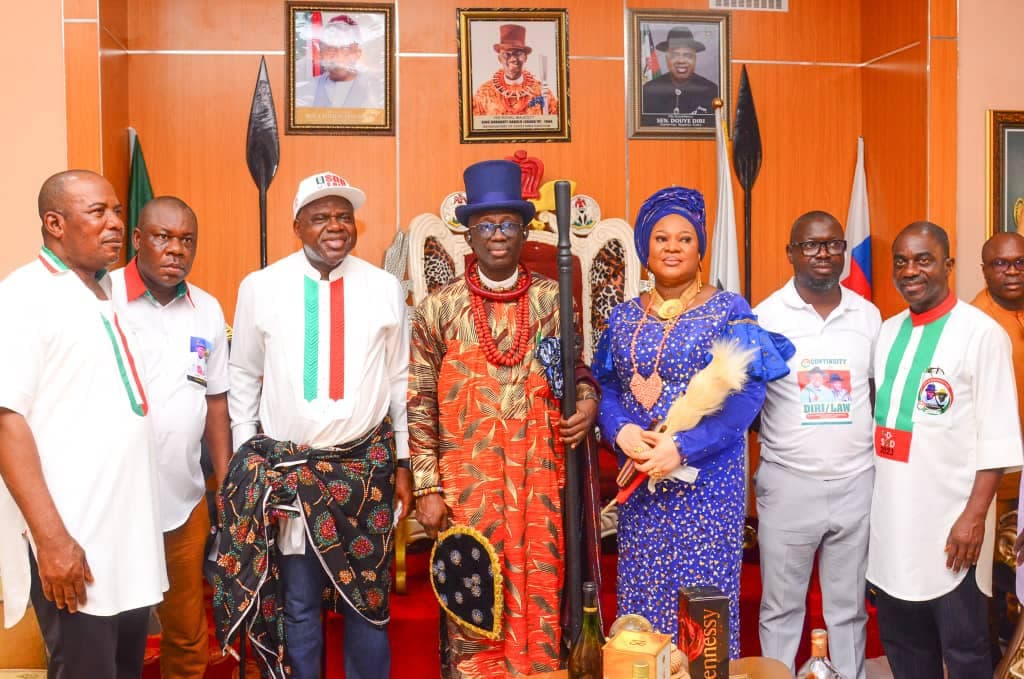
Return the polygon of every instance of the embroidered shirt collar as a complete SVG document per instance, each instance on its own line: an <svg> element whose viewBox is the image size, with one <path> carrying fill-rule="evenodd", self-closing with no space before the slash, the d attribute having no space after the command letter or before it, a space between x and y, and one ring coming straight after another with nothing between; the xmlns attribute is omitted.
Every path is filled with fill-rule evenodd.
<svg viewBox="0 0 1024 679"><path fill-rule="evenodd" d="M58 275L70 271L70 268L54 253L44 245L42 246L38 257L42 264L51 274ZM94 278L98 281L103 279L107 274L107 269L101 269L94 273Z"/></svg>
<svg viewBox="0 0 1024 679"><path fill-rule="evenodd" d="M953 291L949 291L948 295L944 300L934 307L926 311L919 314L910 311L910 318L913 326L919 326L928 324L937 320L951 311L956 306L958 299Z"/></svg>
<svg viewBox="0 0 1024 679"><path fill-rule="evenodd" d="M137 264L136 258L132 258L126 266L124 272L125 288L127 301L132 302L144 296L152 302L160 305L159 301L152 295L141 276ZM187 283L184 280L177 285L175 296L172 302L183 297L187 298L189 302L194 308L195 305L191 298Z"/></svg>
<svg viewBox="0 0 1024 679"><path fill-rule="evenodd" d="M299 252L306 276L318 281L323 279L320 271L315 268L309 260L304 249ZM346 255L346 257L333 269L328 274L327 280L332 282L343 276L346 262L348 261L350 255Z"/></svg>

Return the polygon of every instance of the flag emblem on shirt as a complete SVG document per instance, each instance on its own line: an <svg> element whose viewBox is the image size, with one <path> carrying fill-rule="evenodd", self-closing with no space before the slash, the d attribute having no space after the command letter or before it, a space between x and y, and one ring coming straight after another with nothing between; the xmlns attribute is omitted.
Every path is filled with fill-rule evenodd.
<svg viewBox="0 0 1024 679"><path fill-rule="evenodd" d="M319 282L307 276L305 280L304 293L305 320L303 370L304 396L307 401L315 401L325 390L332 401L344 399L344 279L340 278L321 288ZM325 347L321 345L321 337L327 340ZM325 354L320 352L326 348Z"/></svg>

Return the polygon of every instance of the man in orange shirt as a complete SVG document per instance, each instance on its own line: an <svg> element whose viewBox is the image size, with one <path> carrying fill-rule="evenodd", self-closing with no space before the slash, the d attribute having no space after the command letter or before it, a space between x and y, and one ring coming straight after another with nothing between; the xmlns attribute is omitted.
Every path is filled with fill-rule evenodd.
<svg viewBox="0 0 1024 679"><path fill-rule="evenodd" d="M1024 236L1014 232L1000 232L991 237L984 245L982 251L982 268L987 286L972 300L972 304L997 321L1010 337L1013 349L1013 363L1017 379L1018 407L1024 422L1024 335Z"/></svg>

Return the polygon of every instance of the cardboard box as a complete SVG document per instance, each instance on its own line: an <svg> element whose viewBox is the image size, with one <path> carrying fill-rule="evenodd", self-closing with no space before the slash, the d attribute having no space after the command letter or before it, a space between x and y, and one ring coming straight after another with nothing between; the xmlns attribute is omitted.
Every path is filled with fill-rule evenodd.
<svg viewBox="0 0 1024 679"><path fill-rule="evenodd" d="M681 650L689 661L689 673L691 677L705 679L725 679L729 677L729 650L730 628L728 597L717 588L712 586L681 587L679 598L679 638Z"/></svg>
<svg viewBox="0 0 1024 679"><path fill-rule="evenodd" d="M632 675L633 665L639 661L646 661L649 666L649 679L670 679L671 675L670 667L671 635L626 630L619 633L605 644L603 651L603 679L629 679Z"/></svg>

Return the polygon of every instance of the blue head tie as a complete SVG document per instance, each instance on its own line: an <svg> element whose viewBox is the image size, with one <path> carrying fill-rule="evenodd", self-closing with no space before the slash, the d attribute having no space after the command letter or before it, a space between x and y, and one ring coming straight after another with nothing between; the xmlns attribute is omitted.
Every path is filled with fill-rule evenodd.
<svg viewBox="0 0 1024 679"><path fill-rule="evenodd" d="M650 251L650 238L655 224L664 217L671 214L681 215L692 224L696 232L700 257L703 258L706 251L706 216L704 199L701 193L694 189L679 187L668 187L655 192L643 204L638 213L634 227L634 238L637 253L642 264L647 267Z"/></svg>

